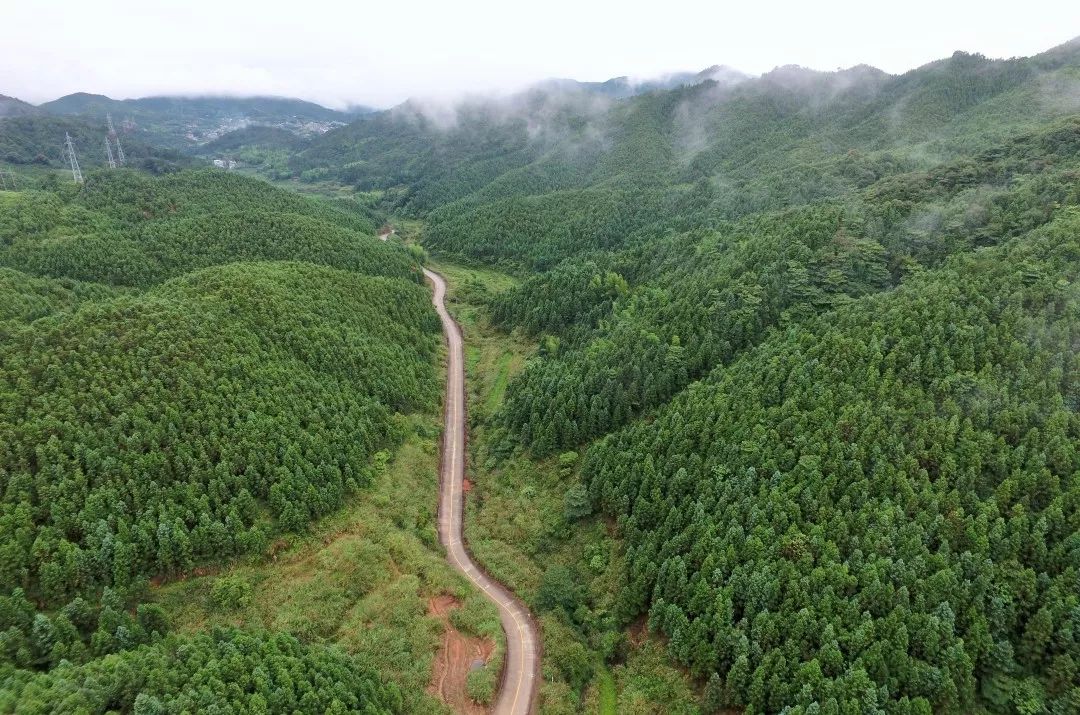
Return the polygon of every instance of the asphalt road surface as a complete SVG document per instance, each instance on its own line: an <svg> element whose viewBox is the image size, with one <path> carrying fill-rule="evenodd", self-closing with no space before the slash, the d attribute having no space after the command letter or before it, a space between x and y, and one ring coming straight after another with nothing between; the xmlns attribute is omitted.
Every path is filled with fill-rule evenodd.
<svg viewBox="0 0 1080 715"><path fill-rule="evenodd" d="M451 565L472 581L498 607L507 643L503 676L493 711L494 715L524 715L533 712L537 685L539 681L539 645L534 622L526 606L507 589L492 579L475 564L465 547L462 534L463 488L465 456L465 401L462 334L459 327L445 308L446 283L442 276L425 268L424 273L434 286L433 301L441 320L448 347L448 370L441 466L439 508L439 536Z"/></svg>

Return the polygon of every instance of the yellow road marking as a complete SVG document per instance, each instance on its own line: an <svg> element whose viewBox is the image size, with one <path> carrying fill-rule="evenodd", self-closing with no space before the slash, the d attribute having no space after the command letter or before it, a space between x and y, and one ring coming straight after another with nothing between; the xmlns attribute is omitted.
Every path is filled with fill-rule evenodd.
<svg viewBox="0 0 1080 715"><path fill-rule="evenodd" d="M435 285L435 304L445 331L451 352L448 369L452 368L454 362L459 363L455 374L461 376L459 390L448 391L448 399L454 399L452 424L459 425L457 439L450 439L450 509L448 514L446 539L449 553L461 572L473 583L486 593L491 601L508 614L515 624L520 645L518 678L510 708L512 714L517 711L525 672L526 649L534 646L517 612L516 605L509 596L494 592L480 580L485 577L466 554L469 563L463 563L454 550L456 546L463 546L463 541L454 539L459 530L456 520L459 516L457 488L464 475L463 465L458 469L459 452L464 436L460 411L464 396L464 383L461 345L463 338L445 307L444 300L446 285L441 276L425 269ZM454 351L451 338L451 332L455 332L459 344ZM463 519L463 499L460 514ZM448 423L447 438L451 437ZM448 374L448 386L452 377Z"/></svg>

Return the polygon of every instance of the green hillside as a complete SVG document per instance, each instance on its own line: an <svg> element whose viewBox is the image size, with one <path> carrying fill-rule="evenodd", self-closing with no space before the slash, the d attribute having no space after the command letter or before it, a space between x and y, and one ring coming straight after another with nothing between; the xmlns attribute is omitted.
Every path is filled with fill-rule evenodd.
<svg viewBox="0 0 1080 715"><path fill-rule="evenodd" d="M5 118L23 116L33 116L41 111L32 105L16 98L4 95L0 95L0 118Z"/></svg>
<svg viewBox="0 0 1080 715"><path fill-rule="evenodd" d="M317 642L298 630L252 628L169 633L173 613L153 604L151 584L245 559L260 563L284 535L306 533L321 519L365 498L397 447L414 432L411 415L428 415L438 403L440 381L435 365L441 330L415 261L401 246L375 240L373 218L351 201L316 201L222 171L182 172L159 177L128 170L92 173L83 186L61 185L9 193L0 212L0 415L0 653L0 709L22 712L204 710L228 697L255 709L395 713L424 702L422 694L401 693L405 680L385 660ZM397 639L422 616L418 613L392 630Z"/></svg>
<svg viewBox="0 0 1080 715"><path fill-rule="evenodd" d="M40 105L39 111L58 117L76 117L99 123L110 113L124 134L152 144L183 151L196 149L229 133L252 126L284 129L296 136L309 136L346 123L371 110L362 107L345 112L330 109L314 103L291 98L259 96L245 97L215 96L156 96L119 100L96 94L74 93Z"/></svg>
<svg viewBox="0 0 1080 715"><path fill-rule="evenodd" d="M237 261L298 259L367 274L385 275L419 281L419 271L404 251L367 238L375 233L375 220L354 202L313 202L257 181L213 169L151 178L130 170L90 173L84 187L65 186L56 191L27 191L16 195L0 217L0 264L35 274L122 285L147 286L195 269Z"/></svg>
<svg viewBox="0 0 1080 715"><path fill-rule="evenodd" d="M0 196L0 576L0 710L212 710L226 694L250 710L440 712L429 685L443 625L428 613L434 596L462 599L450 622L501 654L496 617L442 563L435 538L439 329L415 259L430 251L450 281L450 304L465 328L470 434L466 537L478 561L534 610L543 640L540 713L1072 714L1080 711L1080 157L1080 39L1031 57L1001 60L960 52L897 76L863 65L828 73L787 65L751 79L720 67L646 83L549 81L513 96L407 104L298 139L297 121L346 121L288 101L65 98L44 108L55 115L0 119L0 159L25 166L60 166L43 148L60 127L88 143L102 111L133 115L136 170L90 171L83 186L39 178ZM194 126L208 155L236 156L267 178L340 198L319 202L231 172L186 170L163 149L138 149L138 137L170 145ZM478 698L490 700L498 667L469 676ZM386 243L372 236L388 219L398 232Z"/></svg>
<svg viewBox="0 0 1080 715"><path fill-rule="evenodd" d="M459 288L479 354L476 378L500 392L475 397L472 462L477 494L471 538L479 558L541 613L547 651L543 707L553 712L584 711L613 697L618 711L640 708L641 662L652 662L653 686L673 681L632 642L642 618L696 691L665 705L680 712L1072 712L1080 708L1078 600L1080 509L1076 275L1080 170L1080 45L1075 41L1033 57L998 61L962 52L896 77L865 66L825 73L789 66L738 83L699 82L623 98L592 98L556 83L518 98L444 109L405 107L320 136L292 160L300 176L380 190L384 209L424 220L423 246L443 258L510 271L520 279L515 287L497 290L471 280ZM538 345L529 359L511 358L521 337Z"/></svg>
<svg viewBox="0 0 1080 715"><path fill-rule="evenodd" d="M1048 707L1064 713L1076 705L1077 543L1080 526L1080 458L1075 449L1080 433L1080 364L1072 347L1080 322L1080 293L1076 289L1080 213L1073 211L1023 239L950 262L886 295L868 297L765 339L764 343L680 394L649 423L627 428L589 450L583 474L598 504L618 520L627 542L627 566L616 608L628 619L647 607L651 626L671 636L671 652L700 678L721 673L714 696L725 705L767 711L816 702L866 708L868 687L881 689L869 702L917 712Z"/></svg>
<svg viewBox="0 0 1080 715"><path fill-rule="evenodd" d="M68 164L62 150L66 133L70 135L82 170L87 171L107 166L105 143L107 128L103 120L84 117L60 117L36 113L31 115L18 115L0 119L0 161L22 168L46 167L68 169ZM190 165L190 161L174 150L158 146L141 137L121 133L120 137L128 166L154 173L163 173Z"/></svg>

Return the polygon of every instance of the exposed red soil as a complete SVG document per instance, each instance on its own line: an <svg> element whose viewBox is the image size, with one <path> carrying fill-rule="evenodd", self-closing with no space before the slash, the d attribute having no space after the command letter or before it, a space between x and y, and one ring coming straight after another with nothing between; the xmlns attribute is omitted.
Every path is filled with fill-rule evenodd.
<svg viewBox="0 0 1080 715"><path fill-rule="evenodd" d="M469 479L464 478L462 482L462 491L467 494L473 487L473 485Z"/></svg>
<svg viewBox="0 0 1080 715"><path fill-rule="evenodd" d="M478 660L488 662L495 648L492 640L465 636L452 625L449 619L450 611L462 605L457 598L447 593L428 599L429 615L437 618L443 623L444 631L443 643L438 652L433 666L432 681L429 686L428 691L450 707L454 712L469 715L482 715L488 711L484 706L472 700L467 693L466 680L473 663Z"/></svg>

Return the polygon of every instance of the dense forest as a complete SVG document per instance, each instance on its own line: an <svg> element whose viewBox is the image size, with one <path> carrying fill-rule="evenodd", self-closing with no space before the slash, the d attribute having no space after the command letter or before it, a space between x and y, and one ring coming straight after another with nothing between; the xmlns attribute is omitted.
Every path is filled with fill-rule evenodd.
<svg viewBox="0 0 1080 715"><path fill-rule="evenodd" d="M292 160L301 178L344 181L363 191L380 190L385 209L425 220L423 245L438 255L511 272L518 284L502 291L470 287L496 328L539 345L491 414L475 416L483 436L473 447L481 521L488 498L507 507L505 480L522 479L520 505L541 510L538 537L494 549L496 571L520 585L545 620L547 647L561 658L547 673L568 683L569 697L545 697L544 709L556 713L588 707L589 661L617 663L626 655L617 634L642 619L696 683L698 698L687 712L1075 712L1080 710L1080 460L1077 263L1080 208L1080 45L1075 41L1033 57L999 61L962 52L896 77L865 66L829 73L784 66L757 79L692 81L618 100L582 86L546 85L512 99L446 109L407 106L316 139ZM596 527L613 539L610 561L598 560ZM515 549L531 554L528 566L505 566ZM521 568L542 572L537 586Z"/></svg>
<svg viewBox="0 0 1080 715"><path fill-rule="evenodd" d="M0 117L0 161L23 167L67 168L67 161L62 151L66 133L70 135L83 169L106 167L105 139L108 133L104 119L81 116L53 116L35 113L22 115L16 114L6 118ZM122 134L121 138L128 166L154 173L163 173L190 165L190 161L176 150L159 146L141 137Z"/></svg>
<svg viewBox="0 0 1080 715"><path fill-rule="evenodd" d="M205 149L240 155L269 178L350 197L315 201L233 173L185 170L186 158L132 141L140 170L90 171L83 187L57 180L58 157L43 150L58 130L92 138L103 103L88 95L2 122L0 161L44 171L17 192L0 192L0 575L0 710L201 711L226 700L237 711L399 712L410 700L366 658L283 627L171 633L164 609L141 598L147 584L232 558L265 555L280 534L307 530L366 490L410 428L407 415L436 406L438 328L412 252L371 236L388 215L454 269L490 278L451 286L458 309L467 304L472 376L496 356L482 404L471 403L469 538L493 575L517 590L539 616L545 646L542 713L1080 713L1080 165L1080 40L1031 57L996 60L961 52L897 76L864 66L824 73L787 65L753 79L716 69L630 90L626 83L547 82L515 96L440 104L411 102L301 141L281 128L244 128Z"/></svg>
<svg viewBox="0 0 1080 715"><path fill-rule="evenodd" d="M272 632L228 631L171 636L163 610L142 600L148 580L174 577L239 555L263 556L280 533L301 531L364 492L385 453L405 437L407 414L434 408L440 383L434 365L441 330L415 261L403 247L374 239L374 217L354 202L307 200L261 181L213 171L171 173L157 178L131 170L90 173L84 186L62 185L45 178L38 187L5 194L0 219L0 564L5 591L0 606L0 709L22 712L197 712L229 703L237 711L393 712L401 709L401 695L358 656Z"/></svg>
<svg viewBox="0 0 1080 715"><path fill-rule="evenodd" d="M863 299L770 338L672 400L651 423L627 428L589 450L583 471L597 504L617 517L628 544L627 574L617 604L624 619L648 609L651 626L671 636L671 652L700 677L723 674L714 697L727 706L774 712L786 705L847 707L891 703L890 712L969 711L979 705L1035 712L1050 703L1060 713L1077 708L1077 535L1080 531L1080 419L1080 363L1073 347L1080 334L1077 282L1079 213L1074 212L1021 241L952 261L884 296Z"/></svg>
<svg viewBox="0 0 1080 715"><path fill-rule="evenodd" d="M380 243L357 240L357 233L374 234L374 220L359 204L346 200L314 203L261 182L214 170L173 173L155 180L131 171L99 172L88 177L84 188L76 191L69 184L54 191L25 191L8 201L0 218L0 264L30 273L124 286L148 286L195 269L236 261L296 259L367 274L385 275L419 282L419 274L406 252Z"/></svg>

